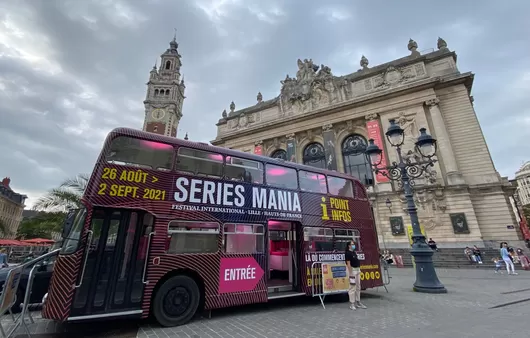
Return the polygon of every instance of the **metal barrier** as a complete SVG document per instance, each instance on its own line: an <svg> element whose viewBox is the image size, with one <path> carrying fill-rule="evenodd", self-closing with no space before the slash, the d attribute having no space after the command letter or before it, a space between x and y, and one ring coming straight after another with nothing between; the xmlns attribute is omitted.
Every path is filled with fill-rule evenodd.
<svg viewBox="0 0 530 338"><path fill-rule="evenodd" d="M322 270L322 264L337 263L339 263L335 261L330 262L313 262L311 266L311 280L312 296L315 297L315 296L319 297L320 302L325 310L324 300L327 295L344 294L348 292L348 290L330 291L324 293L323 283ZM315 279L315 266L320 265L319 274L317 277L319 279Z"/></svg>
<svg viewBox="0 0 530 338"><path fill-rule="evenodd" d="M28 326L25 318L27 313L30 323L34 323L34 320L29 310L39 305L40 304L29 304L36 270L40 265L36 264L46 259L58 255L61 249L57 249L38 257L28 262L15 267L9 270L9 271L0 296L0 317L9 312L14 323L7 333L0 322L0 331L4 338L9 338L13 336L21 325L23 326L28 336L31 337L31 333ZM32 265L32 267L29 274L23 302L19 303L21 308L20 314L16 318L11 309L18 301L16 295L19 285L21 276L24 270Z"/></svg>
<svg viewBox="0 0 530 338"><path fill-rule="evenodd" d="M383 281L383 286L388 294L388 290L386 286L390 284L390 280L392 277L390 276L389 269L389 264L383 259L380 260L381 264L381 274Z"/></svg>

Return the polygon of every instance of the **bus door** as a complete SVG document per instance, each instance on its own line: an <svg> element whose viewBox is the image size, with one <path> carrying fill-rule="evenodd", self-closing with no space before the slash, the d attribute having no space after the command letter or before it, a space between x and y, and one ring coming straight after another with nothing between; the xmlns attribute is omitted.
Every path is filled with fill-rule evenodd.
<svg viewBox="0 0 530 338"><path fill-rule="evenodd" d="M298 231L300 226L299 223L293 222L291 224L291 228L288 235L289 236L290 266L289 276L289 280L292 285L294 290L298 290L299 283L300 269L299 265L300 259L301 248L301 244L299 240Z"/></svg>
<svg viewBox="0 0 530 338"><path fill-rule="evenodd" d="M108 317L119 315L141 315L141 310L147 255L151 230L154 222L152 215L141 211L137 211L102 208L95 208L93 211L89 236L81 264L81 272L77 282L69 320Z"/></svg>

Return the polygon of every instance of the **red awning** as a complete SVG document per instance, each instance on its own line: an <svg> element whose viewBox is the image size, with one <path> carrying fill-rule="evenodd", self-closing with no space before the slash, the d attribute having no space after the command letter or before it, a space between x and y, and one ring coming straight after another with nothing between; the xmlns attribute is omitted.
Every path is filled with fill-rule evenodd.
<svg viewBox="0 0 530 338"><path fill-rule="evenodd" d="M0 239L0 246L22 246L27 245L21 242L16 240Z"/></svg>
<svg viewBox="0 0 530 338"><path fill-rule="evenodd" d="M35 238L35 239L24 240L20 242L24 243L21 245L26 245L31 244L35 245L36 244L51 244L55 243L55 241L48 239L39 238Z"/></svg>

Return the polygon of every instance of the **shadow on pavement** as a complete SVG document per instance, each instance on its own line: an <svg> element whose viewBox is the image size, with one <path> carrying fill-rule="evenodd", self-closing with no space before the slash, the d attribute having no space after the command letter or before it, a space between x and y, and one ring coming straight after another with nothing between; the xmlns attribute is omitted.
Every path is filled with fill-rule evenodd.
<svg viewBox="0 0 530 338"><path fill-rule="evenodd" d="M141 323L137 320L133 321L133 320L115 320L111 321L95 322L89 323L67 324L57 329L61 332L53 333L38 333L32 334L32 338L90 338L94 337L117 338L134 338L137 336L138 328ZM20 333L14 338L27 338L27 334L19 330Z"/></svg>

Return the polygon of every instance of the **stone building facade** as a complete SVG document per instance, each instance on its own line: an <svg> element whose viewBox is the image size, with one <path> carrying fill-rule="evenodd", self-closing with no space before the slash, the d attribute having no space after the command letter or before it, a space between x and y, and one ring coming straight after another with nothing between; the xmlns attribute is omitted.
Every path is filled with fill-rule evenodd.
<svg viewBox="0 0 530 338"><path fill-rule="evenodd" d="M438 140L437 164L422 177L415 181L415 195L420 221L428 236L436 240L441 247L462 247L466 245L491 245L500 240L515 241L521 238L515 226L516 221L508 199L514 192L511 184L496 171L474 110L471 92L474 76L471 72L459 72L455 51L450 51L444 39L438 39L438 50L423 54L417 51L417 42L410 40L408 46L411 55L371 68L366 57L361 58L360 69L348 75L336 76L327 65L318 66L311 60L298 60L298 70L295 77L287 76L281 83L281 95L266 101L259 92L255 106L235 110L235 102L231 103L229 112L224 111L217 125L217 137L211 144L281 158L309 165L348 173L360 179L369 189L381 247L408 247L407 227L411 222L405 210L405 200L400 186L381 176L373 173L363 153L369 139L374 139L384 151L384 163L389 164L397 160L396 151L391 147L384 134L391 119L395 119L406 132L403 148L406 158L413 162L418 156L413 147L421 127Z"/></svg>
<svg viewBox="0 0 530 338"><path fill-rule="evenodd" d="M175 36L170 43L168 48L161 56L161 62L159 68L155 65L150 73L146 97L144 101L145 115L143 130L150 132L168 136L176 137L179 123L182 116L182 110L184 99L185 85L180 73L181 65L181 56L178 51L178 46Z"/></svg>
<svg viewBox="0 0 530 338"><path fill-rule="evenodd" d="M0 182L0 221L2 224L2 233L0 233L1 238L11 239L15 238L20 224L22 220L22 215L25 205L25 200L27 196L14 192L10 186L10 179L7 177Z"/></svg>
<svg viewBox="0 0 530 338"><path fill-rule="evenodd" d="M519 199L522 206L530 205L530 161L524 163L521 167L515 174L515 179L517 183L517 194Z"/></svg>

